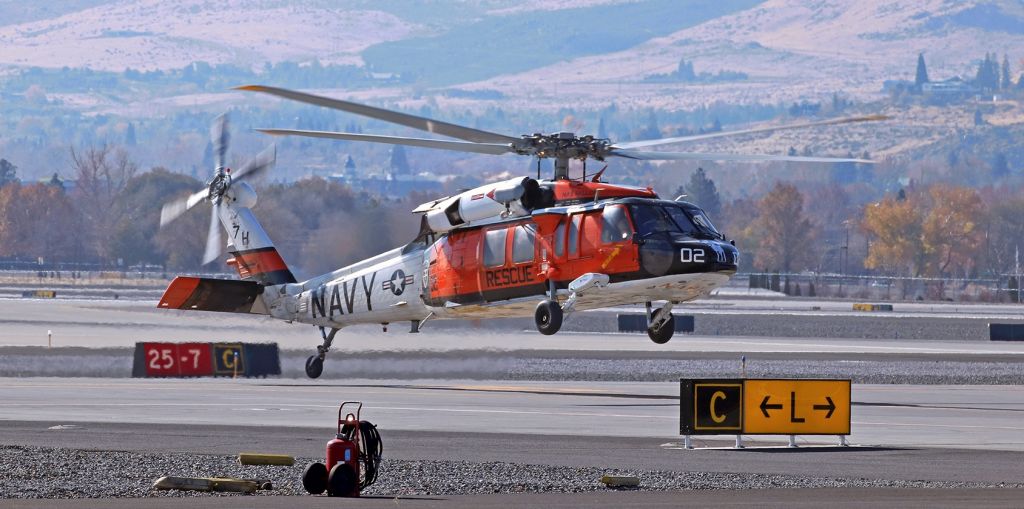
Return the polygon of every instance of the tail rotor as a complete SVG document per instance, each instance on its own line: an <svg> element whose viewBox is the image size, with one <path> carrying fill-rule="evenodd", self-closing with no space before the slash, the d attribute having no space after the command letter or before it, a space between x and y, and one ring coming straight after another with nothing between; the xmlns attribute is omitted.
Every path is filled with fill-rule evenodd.
<svg viewBox="0 0 1024 509"><path fill-rule="evenodd" d="M204 265L214 261L220 254L225 246L221 239L221 232L218 224L221 204L222 200L233 184L258 177L273 167L276 161L276 148L272 145L242 166L239 170L233 173L225 164L230 137L228 130L228 119L225 113L215 119L210 132L212 145L214 150L215 164L213 176L207 183L207 187L184 198L172 201L164 205L161 211L160 226L164 226L205 200L211 203L211 214L206 245L202 260Z"/></svg>

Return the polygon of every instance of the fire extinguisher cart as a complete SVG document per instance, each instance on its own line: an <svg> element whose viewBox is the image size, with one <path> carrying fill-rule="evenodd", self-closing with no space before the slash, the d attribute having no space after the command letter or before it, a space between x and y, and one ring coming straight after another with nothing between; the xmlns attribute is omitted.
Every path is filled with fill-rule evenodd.
<svg viewBox="0 0 1024 509"><path fill-rule="evenodd" d="M326 464L317 462L309 465L304 471L302 480L304 488L311 494L321 494L326 491L328 496L341 497L359 497L361 490L375 483L382 451L382 443L375 425L367 421L361 420L361 402L346 401L341 404L338 411L337 432L335 437L326 444ZM355 412L345 413L346 406Z"/></svg>

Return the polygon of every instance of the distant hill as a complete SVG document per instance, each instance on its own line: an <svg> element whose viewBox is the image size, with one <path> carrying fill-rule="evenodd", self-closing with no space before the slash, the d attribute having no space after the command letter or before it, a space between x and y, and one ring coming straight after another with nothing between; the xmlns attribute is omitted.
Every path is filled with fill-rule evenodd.
<svg viewBox="0 0 1024 509"><path fill-rule="evenodd" d="M630 84L644 88L643 78L674 70L681 59L690 60L698 71L738 70L748 74L750 79L740 83L657 85L658 97L650 99L651 106L693 107L713 100L735 101L786 101L820 97L839 90L860 97L880 95L883 80L912 79L917 52L925 53L931 77L938 79L959 75L973 77L976 64L986 52L1009 53L1014 64L1024 49L1024 4L1017 0L888 0L769 0L747 10L722 16L699 25L650 40L622 51L573 59L529 71L482 81L469 88L495 89L514 96L516 91L535 90L545 83L557 82L560 88L577 90L584 100L596 96L608 96Z"/></svg>
<svg viewBox="0 0 1024 509"><path fill-rule="evenodd" d="M819 96L840 90L861 97L879 93L883 80L912 77L916 55L925 52L933 79L973 73L973 62L989 51L1013 53L1024 46L1024 4L1019 0L570 0L564 2L497 0L432 1L400 0L309 1L287 0L179 0L76 0L38 3L0 0L0 66L79 67L113 71L181 68L194 61L253 67L284 61L364 65L376 73L403 75L406 83L423 87L452 86L499 91L513 103L564 102L568 95L581 104L606 102L610 97L654 94L646 100L650 106L692 107L714 99L734 102L769 101ZM688 60L698 72L739 71L749 79L706 83L651 84L650 77L673 72L681 60Z"/></svg>

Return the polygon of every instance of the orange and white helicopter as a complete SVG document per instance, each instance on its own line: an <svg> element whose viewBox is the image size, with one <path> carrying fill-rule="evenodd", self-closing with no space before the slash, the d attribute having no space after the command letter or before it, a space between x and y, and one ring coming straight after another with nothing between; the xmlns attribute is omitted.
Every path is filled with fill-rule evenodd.
<svg viewBox="0 0 1024 509"><path fill-rule="evenodd" d="M413 332L429 319L533 316L539 333L554 335L571 312L619 305L646 304L649 337L656 343L666 343L674 333L673 306L706 295L727 282L737 269L739 253L699 207L685 201L660 199L652 189L610 184L600 180L602 171L588 178L569 179L569 161L615 157L646 160L712 160L741 161L872 162L858 159L712 153L643 151L648 147L728 136L876 120L879 116L854 117L774 127L621 143L566 132L508 136L355 103L267 86L247 86L239 88L348 112L450 137L461 141L300 130L260 129L264 133L383 143L490 154L515 154L555 159L553 179L522 177L494 183L420 205L412 212L421 216L419 236L406 245L306 281L298 282L251 211L258 197L246 180L273 166L276 151L270 148L233 173L223 166L227 143L226 121L221 117L212 130L217 166L208 187L163 207L161 226L206 199L213 205L204 263L216 259L223 247L217 222L227 231L228 264L237 268L241 281L177 276L159 301L159 308L265 314L285 321L312 324L320 329L323 342L305 364L308 377L317 378L338 329L355 324L411 322Z"/></svg>

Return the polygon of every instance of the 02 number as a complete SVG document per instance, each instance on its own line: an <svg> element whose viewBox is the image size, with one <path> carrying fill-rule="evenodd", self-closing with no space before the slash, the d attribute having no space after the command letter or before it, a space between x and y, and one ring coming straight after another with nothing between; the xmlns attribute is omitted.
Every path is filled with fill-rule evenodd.
<svg viewBox="0 0 1024 509"><path fill-rule="evenodd" d="M705 254L703 250L687 248L681 248L680 253L680 261L684 263L705 263Z"/></svg>

